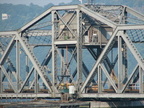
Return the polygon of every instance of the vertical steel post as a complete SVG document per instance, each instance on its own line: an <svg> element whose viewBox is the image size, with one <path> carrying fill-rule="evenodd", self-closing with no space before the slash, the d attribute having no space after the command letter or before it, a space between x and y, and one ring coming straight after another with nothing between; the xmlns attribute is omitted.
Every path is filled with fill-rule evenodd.
<svg viewBox="0 0 144 108"><path fill-rule="evenodd" d="M62 57L61 60L61 75L64 75L64 69L65 65L62 59L63 57L64 59L64 49L62 47L61 52Z"/></svg>
<svg viewBox="0 0 144 108"><path fill-rule="evenodd" d="M143 83L143 71L141 67L139 65L139 93L144 93L144 89L142 88L144 88Z"/></svg>
<svg viewBox="0 0 144 108"><path fill-rule="evenodd" d="M0 67L0 92L1 94L3 90L1 89L3 88L2 81L2 71Z"/></svg>
<svg viewBox="0 0 144 108"><path fill-rule="evenodd" d="M122 54L123 58L122 63L123 61L123 79L127 79L128 76L126 75L128 74L127 71L127 49L126 42L125 44L123 40L123 50ZM127 16L126 7L123 8L122 16L121 14L122 19L121 23L124 24L128 23L127 22ZM125 32L125 31L124 30L124 32Z"/></svg>
<svg viewBox="0 0 144 108"><path fill-rule="evenodd" d="M29 59L27 55L26 56L26 75L28 75L29 71ZM28 79L26 85L29 86L29 81Z"/></svg>
<svg viewBox="0 0 144 108"><path fill-rule="evenodd" d="M121 88L122 84L122 75L123 77L122 72L122 40L121 36L118 36L118 92L120 92L122 87Z"/></svg>
<svg viewBox="0 0 144 108"><path fill-rule="evenodd" d="M36 80L35 81L34 92L37 93L38 93L38 74L36 70L35 69L34 75Z"/></svg>
<svg viewBox="0 0 144 108"><path fill-rule="evenodd" d="M30 70L29 67L29 58L27 54L26 57L26 75L28 75ZM26 85L29 86L29 80L28 78ZM27 41L29 41L29 38L27 38Z"/></svg>
<svg viewBox="0 0 144 108"><path fill-rule="evenodd" d="M101 93L102 91L102 73L100 65L98 67L98 93Z"/></svg>
<svg viewBox="0 0 144 108"><path fill-rule="evenodd" d="M20 45L18 40L16 40L16 64L17 78L17 90L21 89L20 88Z"/></svg>
<svg viewBox="0 0 144 108"><path fill-rule="evenodd" d="M123 58L123 79L126 78L124 79L128 78L127 64L127 48L126 43L123 43L123 54L122 52L123 56L122 54Z"/></svg>
<svg viewBox="0 0 144 108"><path fill-rule="evenodd" d="M79 90L79 89L82 83L82 23L81 25L82 18L82 14L79 9L78 11L77 9L77 74L78 88L78 92Z"/></svg>
<svg viewBox="0 0 144 108"><path fill-rule="evenodd" d="M57 31L58 33L57 28L57 17L55 16L57 16L55 12L56 11L52 11L52 82L53 90L56 90L54 89L57 82L57 64L56 66L57 62L56 63L57 56L55 46L55 44L54 43L57 36ZM55 97L55 92L57 91L53 91L53 97Z"/></svg>

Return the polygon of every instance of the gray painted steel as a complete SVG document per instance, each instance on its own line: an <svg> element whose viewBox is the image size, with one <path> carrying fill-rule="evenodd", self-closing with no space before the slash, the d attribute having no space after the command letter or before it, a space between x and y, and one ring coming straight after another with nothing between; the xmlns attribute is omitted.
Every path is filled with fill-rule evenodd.
<svg viewBox="0 0 144 108"><path fill-rule="evenodd" d="M136 43L142 44L144 36L144 15L141 14L126 6L103 6L85 4L87 5L54 6L49 9L28 23L17 31L0 32L0 98L12 98L16 97L31 98L39 97L52 98L61 98L61 85L70 83L75 85L77 98L144 98L144 82L143 78L144 66L143 56ZM134 65L129 65L130 61L127 60L130 59L135 61ZM129 58L128 54L132 54L132 58ZM137 42L136 38L141 38ZM68 88L62 90L66 92ZM134 17L135 21L131 18Z"/></svg>

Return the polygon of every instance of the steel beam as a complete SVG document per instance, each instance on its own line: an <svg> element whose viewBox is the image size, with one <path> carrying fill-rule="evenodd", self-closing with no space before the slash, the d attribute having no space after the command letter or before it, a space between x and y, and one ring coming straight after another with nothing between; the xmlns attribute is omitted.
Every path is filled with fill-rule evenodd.
<svg viewBox="0 0 144 108"><path fill-rule="evenodd" d="M52 9L53 11L60 10L74 10L78 8L78 5L67 5L63 6L53 6Z"/></svg>
<svg viewBox="0 0 144 108"><path fill-rule="evenodd" d="M141 67L139 67L139 93L144 93L144 86L143 75L144 75L143 71Z"/></svg>
<svg viewBox="0 0 144 108"><path fill-rule="evenodd" d="M137 69L138 69L139 66L138 63L130 75L127 81L124 85L122 89L121 88L121 92L122 94L125 90L127 86L128 88L128 85L135 74Z"/></svg>
<svg viewBox="0 0 144 108"><path fill-rule="evenodd" d="M83 94L80 94L80 97L83 98L113 98L116 99L116 98L120 99L118 98L122 99L126 98L137 99L143 99L144 95L144 94L140 94L128 93L121 94L111 93L102 93L98 94L94 93L90 94L91 93L85 94L87 93Z"/></svg>
<svg viewBox="0 0 144 108"><path fill-rule="evenodd" d="M119 10L120 8L124 8L124 6L120 5L93 5L97 8L99 8L105 11L115 10ZM92 5L86 5L88 4L84 5L87 7Z"/></svg>
<svg viewBox="0 0 144 108"><path fill-rule="evenodd" d="M25 79L22 84L21 88L19 89L18 93L20 93L23 89L31 75L34 70L34 67L32 67L31 71L28 73Z"/></svg>
<svg viewBox="0 0 144 108"><path fill-rule="evenodd" d="M122 48L123 46L122 50L123 62L122 60L123 68L123 77L124 75L123 79L123 83L125 83L125 82L128 77L128 62L127 64L128 60L128 53L127 55L128 51L127 48L126 43L124 43L123 39L122 42L123 45Z"/></svg>
<svg viewBox="0 0 144 108"><path fill-rule="evenodd" d="M20 88L20 45L18 40L16 40L16 70L17 78L16 76L17 80L17 90L21 89Z"/></svg>
<svg viewBox="0 0 144 108"><path fill-rule="evenodd" d="M26 35L29 36L51 36L52 35L52 31L50 30L33 30L26 32Z"/></svg>
<svg viewBox="0 0 144 108"><path fill-rule="evenodd" d="M57 21L58 19L57 18L56 11L52 11L52 84L54 92L53 90L53 95L55 98L56 90L54 89L56 84L57 84L57 56L56 45L54 43L58 35L57 31L58 33L57 28L58 28Z"/></svg>
<svg viewBox="0 0 144 108"><path fill-rule="evenodd" d="M100 64L98 67L98 93L102 93L102 72Z"/></svg>
<svg viewBox="0 0 144 108"><path fill-rule="evenodd" d="M81 11L96 19L97 20L101 21L102 23L106 24L114 29L116 28L116 23L115 23L112 21L106 18L98 13L93 11L93 10L88 9L88 8L81 5L80 7L79 7Z"/></svg>
<svg viewBox="0 0 144 108"><path fill-rule="evenodd" d="M83 69L82 64L82 35L83 37L82 32L82 22L81 24L82 18L82 13L78 10L76 11L77 17L77 75L78 87L77 85L78 88L78 92L82 83L82 69L83 71L82 67Z"/></svg>
<svg viewBox="0 0 144 108"><path fill-rule="evenodd" d="M29 63L29 59L27 55L26 56L26 60L25 58L26 62L26 75L30 74L29 73L30 67ZM27 81L27 85L29 85L29 81L27 79L26 83Z"/></svg>
<svg viewBox="0 0 144 108"><path fill-rule="evenodd" d="M39 86L38 79L38 75L37 71L34 71L34 76L36 80L35 79L35 83L34 86L35 84L34 89L34 93L36 93L37 95Z"/></svg>
<svg viewBox="0 0 144 108"><path fill-rule="evenodd" d="M7 58L9 54L15 43L15 37L13 37L7 47L5 51L4 52L4 53L1 58L0 61L0 65L3 65Z"/></svg>
<svg viewBox="0 0 144 108"><path fill-rule="evenodd" d="M7 36L11 35L12 36L16 34L18 32L16 31L8 31L4 32L0 32L0 37L3 36Z"/></svg>
<svg viewBox="0 0 144 108"><path fill-rule="evenodd" d="M139 99L143 99L144 95L144 94L140 94L128 93L123 94L109 93L102 93L98 94L92 93L93 94L89 93L88 94L84 93L86 94L80 94L80 98L115 98L113 99L119 98L117 99L122 98L130 98L135 99L135 98ZM12 98L22 98L20 97L27 98L33 98L37 97L44 98L51 98L51 94L45 93L37 93L39 94L31 93L24 93L18 94L12 93L6 94L8 93L2 93L1 95L0 93L0 97L3 98L11 97ZM60 98L61 96L61 94L56 94L56 98Z"/></svg>
<svg viewBox="0 0 144 108"><path fill-rule="evenodd" d="M52 8L49 9L34 19L24 26L18 30L19 33L24 31L28 29L34 25L41 20L50 14L52 10Z"/></svg>
<svg viewBox="0 0 144 108"><path fill-rule="evenodd" d="M126 7L126 12L131 14L140 19L144 21L144 15L136 11L129 7Z"/></svg>
<svg viewBox="0 0 144 108"><path fill-rule="evenodd" d="M144 66L143 59L139 53L136 48L131 41L127 34L123 34L121 31L121 35L123 39L132 53L135 58L143 70L144 70Z"/></svg>
<svg viewBox="0 0 144 108"><path fill-rule="evenodd" d="M122 62L122 40L121 36L118 36L118 92L119 94L122 87L122 82L123 72L122 67L123 69Z"/></svg>
<svg viewBox="0 0 144 108"><path fill-rule="evenodd" d="M117 25L117 29L121 31L126 30L133 30L140 29L144 29L144 25L136 25L124 24L119 24L121 25Z"/></svg>
<svg viewBox="0 0 144 108"><path fill-rule="evenodd" d="M2 77L2 70L0 65L0 92L1 94L3 90Z"/></svg>
<svg viewBox="0 0 144 108"><path fill-rule="evenodd" d="M68 44L69 45L73 45L77 44L77 41L55 41L54 44L57 45L64 45Z"/></svg>
<svg viewBox="0 0 144 108"><path fill-rule="evenodd" d="M126 20L124 20L128 17L127 16L126 12L127 14L126 9L126 8L125 6L122 10L122 12L120 16L119 24L125 24L126 22Z"/></svg>
<svg viewBox="0 0 144 108"><path fill-rule="evenodd" d="M0 96L0 98L5 98L9 97L14 98L22 98L22 97L27 99L28 98L32 98L30 99L38 97L41 98L51 98L51 94L45 93L36 93L38 94L34 93L22 93L18 94L14 93L1 93ZM56 97L59 98L60 98L61 94L57 94Z"/></svg>

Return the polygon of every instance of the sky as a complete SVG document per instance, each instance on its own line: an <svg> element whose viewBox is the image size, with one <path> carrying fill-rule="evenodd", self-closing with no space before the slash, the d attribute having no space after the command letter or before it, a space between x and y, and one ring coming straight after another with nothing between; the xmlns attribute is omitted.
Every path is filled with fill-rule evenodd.
<svg viewBox="0 0 144 108"><path fill-rule="evenodd" d="M41 6L47 5L48 3L52 3L56 5L62 2L67 3L71 2L73 0L0 0L0 4L6 3L19 4L24 4L29 5L31 3Z"/></svg>

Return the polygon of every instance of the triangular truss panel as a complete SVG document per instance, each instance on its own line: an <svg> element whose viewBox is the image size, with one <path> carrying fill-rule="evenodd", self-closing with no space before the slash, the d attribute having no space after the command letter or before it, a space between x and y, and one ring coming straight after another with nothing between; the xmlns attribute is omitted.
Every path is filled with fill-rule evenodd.
<svg viewBox="0 0 144 108"><path fill-rule="evenodd" d="M75 93L80 98L143 98L144 88L143 82L144 63L143 59L144 57L143 53L144 31L143 15L126 6L117 5L113 6L95 5L85 4L87 5L54 6L50 8L17 31L0 32L0 96L4 97L13 95L13 97L37 97L60 98L62 93L69 93L71 85L75 88ZM2 86L6 81L7 87Z"/></svg>

